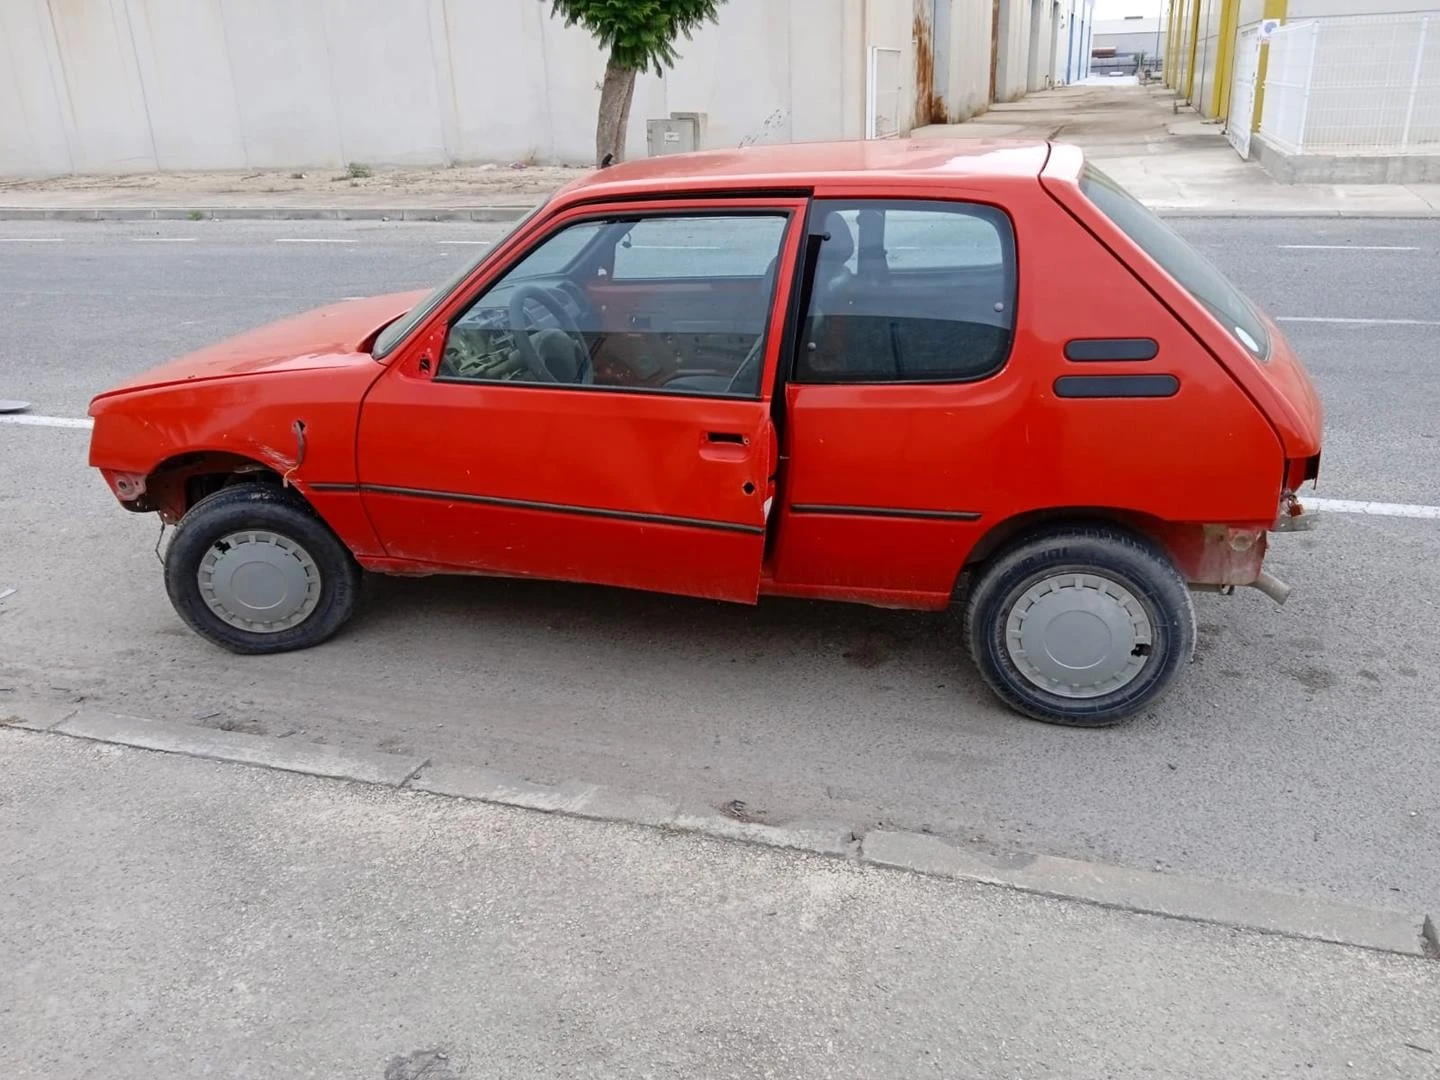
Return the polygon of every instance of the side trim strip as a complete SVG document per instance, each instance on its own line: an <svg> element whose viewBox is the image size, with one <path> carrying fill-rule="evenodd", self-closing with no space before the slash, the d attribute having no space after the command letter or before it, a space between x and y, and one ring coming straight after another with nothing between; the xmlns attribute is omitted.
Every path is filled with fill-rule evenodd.
<svg viewBox="0 0 1440 1080"><path fill-rule="evenodd" d="M738 523L590 507L529 501L488 496L383 485L363 485L359 486L362 492L443 501L456 502L586 517L695 528L752 535L764 535L764 526Z"/></svg>
<svg viewBox="0 0 1440 1080"><path fill-rule="evenodd" d="M310 490L320 492L358 492L359 484L347 482L312 482L307 485Z"/></svg>
<svg viewBox="0 0 1440 1080"><path fill-rule="evenodd" d="M1179 380L1172 374L1156 375L1110 376L1063 376L1055 379L1054 390L1057 397L1074 399L1081 398L1168 398L1178 393L1180 386Z"/></svg>
<svg viewBox="0 0 1440 1080"><path fill-rule="evenodd" d="M829 515L886 518L902 518L926 520L970 521L980 520L982 516L979 512L917 509L819 504L792 504L789 509L792 513L804 515Z"/></svg>
<svg viewBox="0 0 1440 1080"><path fill-rule="evenodd" d="M1159 345L1155 340L1148 338L1116 338L1112 339L1075 339L1067 342L1064 348L1065 359L1074 362L1136 362L1153 360L1159 353Z"/></svg>

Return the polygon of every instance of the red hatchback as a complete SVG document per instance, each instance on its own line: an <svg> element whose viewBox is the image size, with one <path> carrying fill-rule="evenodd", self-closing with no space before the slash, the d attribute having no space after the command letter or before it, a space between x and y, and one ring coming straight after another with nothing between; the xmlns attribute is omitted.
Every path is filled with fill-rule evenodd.
<svg viewBox="0 0 1440 1080"><path fill-rule="evenodd" d="M1108 724L1158 699L1193 653L1195 630L1189 590L1255 586L1282 600L1286 588L1261 570L1269 532L1309 525L1294 492L1318 474L1322 409L1302 368L1276 327L1185 242L1068 146L897 141L754 148L650 160L599 171L557 193L480 260L431 293L342 303L213 345L96 397L91 459L123 505L179 525L165 556L165 582L177 611L198 633L236 652L265 653L312 646L334 635L354 609L361 569L394 574L469 573L561 579L743 602L774 595L937 610L962 601L968 646L988 684L1013 708L1038 719L1085 725Z"/></svg>

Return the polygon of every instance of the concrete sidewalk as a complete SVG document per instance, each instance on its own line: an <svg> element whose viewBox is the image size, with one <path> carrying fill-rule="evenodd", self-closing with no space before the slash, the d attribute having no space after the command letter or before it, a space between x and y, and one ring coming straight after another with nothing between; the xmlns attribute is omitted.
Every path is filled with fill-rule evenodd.
<svg viewBox="0 0 1440 1080"><path fill-rule="evenodd" d="M1440 966L1435 961L1115 911L993 888L652 829L587 821L14 730L0 730L7 779L0 789L0 984L0 1069L7 1075L126 1078L199 1075L453 1080L460 1077L1206 1077L1426 1077L1440 1065Z"/></svg>
<svg viewBox="0 0 1440 1080"><path fill-rule="evenodd" d="M1440 217L1440 185L1278 184L1258 165L1241 161L1223 137L1219 126L1201 121L1191 109L1176 110L1173 92L1159 87L1086 85L1033 94L1018 102L999 105L968 123L918 129L915 138L1053 138L1085 146L1094 160L1154 208L1165 212L1222 215L1262 215ZM42 180L0 180L0 219L345 218L355 219L508 221L516 219L544 195L584 173L586 169L518 163L440 168L370 168L317 170L60 177Z"/></svg>
<svg viewBox="0 0 1440 1080"><path fill-rule="evenodd" d="M406 220L515 220L546 195L589 170L581 167L542 166L517 162L444 168L389 168L329 169L134 174L0 180L0 219L110 220L212 218L266 219L340 218Z"/></svg>
<svg viewBox="0 0 1440 1080"><path fill-rule="evenodd" d="M1172 91L1160 86L1083 85L1032 94L1017 102L995 105L991 110L964 124L928 126L913 133L917 138L1045 138L1078 144L1101 167L1153 209L1170 212L1223 215L1390 216L1440 216L1440 184L1279 184L1257 163L1242 161L1224 137L1222 125L1202 120L1193 109L1178 103Z"/></svg>

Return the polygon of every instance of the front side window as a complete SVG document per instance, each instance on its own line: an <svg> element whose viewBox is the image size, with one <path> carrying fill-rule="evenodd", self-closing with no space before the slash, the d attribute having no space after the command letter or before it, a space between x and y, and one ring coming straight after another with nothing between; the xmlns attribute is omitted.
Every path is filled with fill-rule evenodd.
<svg viewBox="0 0 1440 1080"><path fill-rule="evenodd" d="M1203 306L1257 359L1269 360L1269 338L1262 321L1253 306L1224 274L1165 223L1108 176L1087 164L1080 181L1081 193Z"/></svg>
<svg viewBox="0 0 1440 1080"><path fill-rule="evenodd" d="M851 202L816 201L811 218L818 241L809 308L802 323L796 367L797 381L816 383L894 382L905 383L972 381L993 374L1005 364L1013 340L1017 278L1014 234L1007 216L995 208L973 204L868 200Z"/></svg>
<svg viewBox="0 0 1440 1080"><path fill-rule="evenodd" d="M758 397L778 262L789 215L779 212L667 214L582 221L562 228L542 241L470 305L450 328L437 380L465 382L493 382L744 397Z"/></svg>

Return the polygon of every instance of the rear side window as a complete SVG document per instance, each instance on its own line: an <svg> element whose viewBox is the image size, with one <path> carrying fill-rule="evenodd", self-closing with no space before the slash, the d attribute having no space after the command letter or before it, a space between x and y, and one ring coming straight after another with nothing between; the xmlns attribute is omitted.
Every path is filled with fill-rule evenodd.
<svg viewBox="0 0 1440 1080"><path fill-rule="evenodd" d="M816 200L811 215L812 241L817 247L809 306L801 326L795 380L810 383L923 383L968 381L986 377L1002 368L1012 347L1017 283L1014 233L1007 216L996 208L964 203L880 200L836 201Z"/></svg>
<svg viewBox="0 0 1440 1080"><path fill-rule="evenodd" d="M1269 359L1269 337L1255 308L1245 297L1213 264L1117 183L1098 170L1087 165L1080 181L1081 191L1093 204L1215 317L1256 358L1264 361Z"/></svg>

